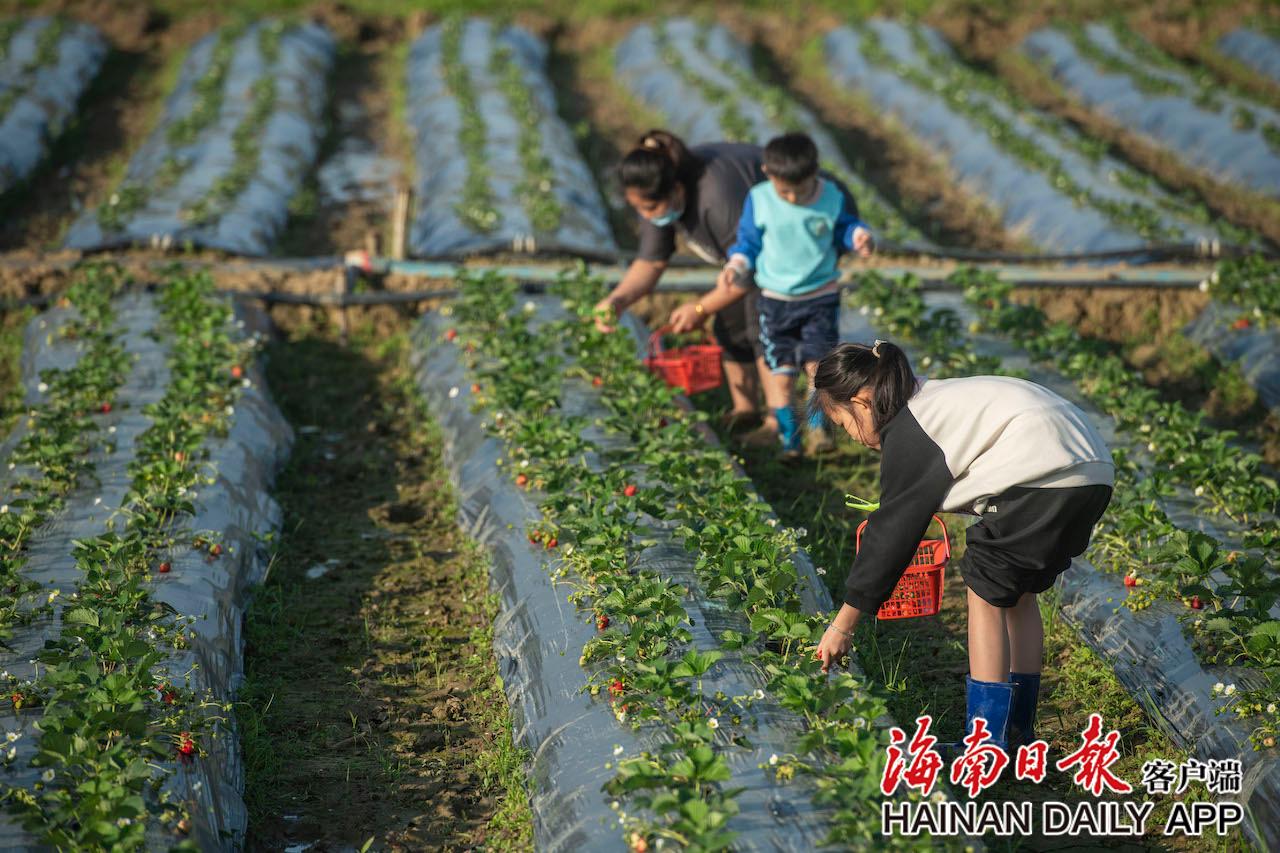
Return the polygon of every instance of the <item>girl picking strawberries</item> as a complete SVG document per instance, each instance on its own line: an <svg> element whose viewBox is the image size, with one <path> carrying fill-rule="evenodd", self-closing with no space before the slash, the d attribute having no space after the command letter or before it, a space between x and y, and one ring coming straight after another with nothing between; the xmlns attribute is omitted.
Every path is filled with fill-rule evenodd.
<svg viewBox="0 0 1280 853"><path fill-rule="evenodd" d="M879 340L872 346L842 343L820 361L813 379L812 408L823 412L860 443L881 452L881 507L871 514L848 579L845 601L815 651L825 670L848 653L856 623L887 601L937 511L974 513L981 518L968 532L958 567L967 588L969 667L965 733L970 733L975 717L985 718L994 743L1007 749L1032 741L1043 654L1043 629L1037 599L1084 549L1113 492L1114 468L1108 448L1082 411L1049 390L1023 379L987 376L940 380L918 380L901 348Z"/></svg>

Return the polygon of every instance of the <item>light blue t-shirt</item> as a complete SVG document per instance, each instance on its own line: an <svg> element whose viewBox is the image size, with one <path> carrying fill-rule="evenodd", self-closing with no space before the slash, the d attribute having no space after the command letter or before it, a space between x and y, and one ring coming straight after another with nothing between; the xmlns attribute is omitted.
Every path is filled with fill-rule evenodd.
<svg viewBox="0 0 1280 853"><path fill-rule="evenodd" d="M792 204L782 199L768 180L755 186L748 194L738 228L737 242L728 252L729 258L742 255L754 271L756 284L763 290L790 297L799 296L820 288L834 280L837 275L837 262L840 252L851 249L854 229L864 226L847 206L844 195L833 182L820 177L820 189L815 200L805 205Z"/></svg>

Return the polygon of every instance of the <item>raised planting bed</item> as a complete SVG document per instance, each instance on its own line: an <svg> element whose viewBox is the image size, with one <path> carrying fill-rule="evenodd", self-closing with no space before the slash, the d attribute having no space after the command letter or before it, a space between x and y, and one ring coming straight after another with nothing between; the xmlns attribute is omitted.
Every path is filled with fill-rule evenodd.
<svg viewBox="0 0 1280 853"><path fill-rule="evenodd" d="M1223 34L1216 42L1216 50L1223 55L1239 62L1279 83L1280 81L1280 42L1268 35L1251 29L1241 27Z"/></svg>
<svg viewBox="0 0 1280 853"><path fill-rule="evenodd" d="M131 245L181 248L190 245L249 255L266 255L287 221L289 199L297 192L316 155L322 128L322 116L335 46L329 31L316 23L291 24L266 19L248 26L227 25L192 46L157 127L133 156L122 181L99 207L85 211L68 230L66 247L89 250Z"/></svg>
<svg viewBox="0 0 1280 853"><path fill-rule="evenodd" d="M28 330L22 368L29 412L6 441L0 533L6 630L0 722L7 740L2 758L6 796L0 834L4 847L84 849L168 848L188 839L202 849L232 849L242 842L246 826L241 762L230 707L240 674L242 612L250 586L266 575L264 540L279 524L279 511L267 492L291 435L261 386L252 358L257 339L243 328L261 320L216 296L207 276L170 277L156 297L132 293L115 297L120 283L108 270L92 270L69 293L69 305L35 317Z"/></svg>
<svg viewBox="0 0 1280 853"><path fill-rule="evenodd" d="M108 51L108 45L98 30L89 25L56 17L0 20L0 195L29 177L44 157L51 142L58 137L71 117L82 94L97 73Z"/></svg>
<svg viewBox="0 0 1280 853"><path fill-rule="evenodd" d="M1008 301L1009 286L969 271L954 277L966 293L922 295L915 281L866 276L854 297L865 311L843 323L842 336L895 335L913 342L921 374L1014 373L1044 384L1086 409L1113 449L1117 463L1117 489L1085 560L1080 558L1059 584L1063 614L1108 662L1133 695L1175 740L1199 760L1240 760L1246 772L1239 800L1249 810L1247 833L1262 845L1274 845L1280 812L1280 756L1275 748L1280 672L1280 584L1271 568L1278 550L1273 513L1255 509L1242 524L1223 515L1240 507L1225 492L1238 477L1231 458L1213 450L1230 437L1210 434L1182 409L1158 402L1116 357L1101 355L1066 324L1048 324L1038 309ZM1254 469L1258 461L1236 447L1234 461ZM942 364L936 354L947 351L964 354Z"/></svg>
<svg viewBox="0 0 1280 853"><path fill-rule="evenodd" d="M1151 179L1105 153L1105 148L1079 134L1064 122L1029 106L998 79L962 64L937 31L919 24L873 19L860 26L840 26L827 34L822 43L827 68L837 86L857 91L890 114L922 142L922 147L941 156L955 179L972 194L993 204L1008 231L1050 252L1097 251L1133 247L1148 242L1187 242L1214 237L1242 239L1235 228L1221 234L1210 225L1209 213L1163 192Z"/></svg>
<svg viewBox="0 0 1280 853"><path fill-rule="evenodd" d="M700 849L801 850L826 841L851 847L878 840L878 785L882 769L884 704L868 694L860 673L820 676L810 651L826 626L832 604L814 567L723 452L708 442L697 417L641 365L639 336L597 333L589 320L602 283L583 274L568 274L547 297L524 298L512 282L484 274L460 279L460 300L423 320L415 336L420 384L443 431L445 459L459 490L463 526L489 549L502 609L493 634L518 744L533 754L531 803L539 850L650 849L659 842ZM904 846L938 847L939 840L899 839Z"/></svg>
<svg viewBox="0 0 1280 853"><path fill-rule="evenodd" d="M1280 113L1194 79L1169 59L1134 34L1099 24L1069 29L1045 28L1032 33L1023 43L1023 50L1046 69L1053 79L1087 106L1148 137L1192 165L1217 178L1272 197L1280 196Z"/></svg>
<svg viewBox="0 0 1280 853"><path fill-rule="evenodd" d="M782 90L761 80L754 70L749 49L722 26L704 24L685 18L671 18L638 26L615 47L615 72L622 83L637 99L664 117L667 127L693 145L723 141L763 143L789 129L807 132L819 147L823 168L846 183L858 203L860 215L881 237L900 242L926 243L917 230L846 162L838 145L815 116Z"/></svg>
<svg viewBox="0 0 1280 853"><path fill-rule="evenodd" d="M1213 297L1213 301L1186 329L1187 336L1222 360L1238 364L1244 377L1257 392L1262 403L1273 412L1280 413L1280 266L1258 256L1225 262L1201 286Z"/></svg>
<svg viewBox="0 0 1280 853"><path fill-rule="evenodd" d="M611 258L617 251L604 205L589 169L576 148L573 134L558 114L554 91L547 75L547 45L526 30L514 26L499 28L486 19L454 17L426 30L412 45L407 63L408 119L412 131L417 180L414 215L407 245L414 256L443 257L498 251L568 253Z"/></svg>

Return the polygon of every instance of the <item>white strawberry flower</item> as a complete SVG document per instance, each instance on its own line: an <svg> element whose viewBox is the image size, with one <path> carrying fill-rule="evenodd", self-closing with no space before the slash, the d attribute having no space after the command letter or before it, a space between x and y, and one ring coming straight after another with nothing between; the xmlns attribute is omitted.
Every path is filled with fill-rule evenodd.
<svg viewBox="0 0 1280 853"><path fill-rule="evenodd" d="M620 745L615 745L613 748L613 756L620 756L624 752L624 748Z"/></svg>
<svg viewBox="0 0 1280 853"><path fill-rule="evenodd" d="M1195 496L1200 497L1205 493L1204 485L1198 485L1194 491Z"/></svg>
<svg viewBox="0 0 1280 853"><path fill-rule="evenodd" d="M9 505L5 504L0 506L0 514L7 514L9 511Z"/></svg>
<svg viewBox="0 0 1280 853"><path fill-rule="evenodd" d="M718 730L719 726L718 718L710 717L707 722L709 728L713 730Z"/></svg>
<svg viewBox="0 0 1280 853"><path fill-rule="evenodd" d="M21 735L20 732L11 731L6 733L6 739L8 743L13 743L20 739Z"/></svg>
<svg viewBox="0 0 1280 853"><path fill-rule="evenodd" d="M37 386L37 390L41 393L47 392L49 388L48 384L42 381Z"/></svg>
<svg viewBox="0 0 1280 853"><path fill-rule="evenodd" d="M757 688L753 693L753 697L758 701L765 699L765 694L763 690Z"/></svg>
<svg viewBox="0 0 1280 853"><path fill-rule="evenodd" d="M448 399L453 399L457 397L460 392L458 387L454 386L449 389L448 394Z"/></svg>
<svg viewBox="0 0 1280 853"><path fill-rule="evenodd" d="M776 753L770 755L769 759L769 763L771 766L775 766L778 764L779 758Z"/></svg>
<svg viewBox="0 0 1280 853"><path fill-rule="evenodd" d="M17 751L15 747L10 747L6 754L6 759L12 761L16 756Z"/></svg>
<svg viewBox="0 0 1280 853"><path fill-rule="evenodd" d="M1201 292L1208 292L1210 288L1210 283L1208 279L1200 281L1198 287Z"/></svg>
<svg viewBox="0 0 1280 853"><path fill-rule="evenodd" d="M1266 709L1268 713L1273 714L1277 713L1277 704L1273 702L1268 705Z"/></svg>
<svg viewBox="0 0 1280 853"><path fill-rule="evenodd" d="M1223 692L1225 686L1222 682L1218 682L1213 685L1212 690L1214 696Z"/></svg>
<svg viewBox="0 0 1280 853"><path fill-rule="evenodd" d="M53 769L47 769L41 776L42 780L46 783L50 783L54 780L55 776Z"/></svg>
<svg viewBox="0 0 1280 853"><path fill-rule="evenodd" d="M1229 696L1233 695L1236 691L1236 685L1233 683L1226 686L1223 691L1223 695Z"/></svg>

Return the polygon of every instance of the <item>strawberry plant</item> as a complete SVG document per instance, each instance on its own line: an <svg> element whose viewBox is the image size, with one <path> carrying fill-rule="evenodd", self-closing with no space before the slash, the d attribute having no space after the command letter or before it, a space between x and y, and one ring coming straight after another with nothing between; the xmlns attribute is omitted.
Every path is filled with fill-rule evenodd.
<svg viewBox="0 0 1280 853"><path fill-rule="evenodd" d="M522 67L514 60L510 47L500 46L491 51L490 68L520 127L518 149L524 173L516 188L532 225L537 231L554 232L559 228L563 211L553 189L556 180L553 166L543 149L542 110L535 95L525 83Z"/></svg>
<svg viewBox="0 0 1280 853"><path fill-rule="evenodd" d="M476 231L487 232L497 227L500 217L489 181L489 170L485 154L487 134L486 126L468 70L461 56L461 43L466 19L460 15L451 15L441 25L441 54L440 61L445 82L457 105L461 116L461 126L459 130L459 147L466 157L467 173L462 190L462 197L456 205L457 214L464 224Z"/></svg>
<svg viewBox="0 0 1280 853"><path fill-rule="evenodd" d="M1201 289L1220 301L1239 307L1245 313L1236 322L1244 321L1243 329L1253 324L1268 329L1280 321L1280 267L1259 254L1241 258L1224 260L1210 277L1201 284Z"/></svg>
<svg viewBox="0 0 1280 853"><path fill-rule="evenodd" d="M137 438L121 527L75 544L72 557L82 579L61 607L60 633L38 654L38 677L6 687L15 710L40 709L31 766L45 769L36 789L5 788L5 805L23 825L50 846L72 849L135 849L143 845L149 824L158 819L183 835L191 826L184 805L163 792L165 780L173 771L165 759L195 759L224 709L210 698L176 689L166 671L169 649L184 649L192 638L189 620L153 599L149 590L152 566L166 567L168 551L199 538L183 528L181 518L193 512L189 490L208 475L199 466L174 463L175 448L199 454L205 438L225 430L242 383L231 378L229 366L246 361L249 345L233 337L230 306L216 298L212 281L207 275L173 278L158 296L170 336L170 382L161 400L145 409L153 424Z"/></svg>
<svg viewBox="0 0 1280 853"><path fill-rule="evenodd" d="M790 558L797 546L797 532L780 527L720 452L704 443L696 418L675 404L674 393L642 367L628 335L600 335L589 321L601 284L580 272L564 276L553 289L570 316L534 325L529 311L517 310L516 286L493 276L469 275L460 280L461 297L450 309L458 334L451 342L486 391L485 410L493 410L492 430L508 447L502 465L536 494L543 519L529 534L540 542L552 533L561 545L549 571L570 589L569 600L587 612L596 629L580 655L589 691L607 701L621 724L661 730L664 746L619 760L609 790L619 797L619 824L634 850L664 840L702 850L730 844L739 786L733 785L730 756L749 736L760 703L774 704L773 687L786 688L788 676L814 682L816 693L803 708L812 746L763 771L782 784L799 773L810 778L823 802L834 803L863 784L848 768L854 754L879 762L881 734L867 723L883 714L883 703L869 696L864 681L846 675L828 692L808 651L824 627L823 617L802 613L798 576ZM693 647L688 604L706 595L728 613L743 612L740 627L722 632L721 649ZM722 651L729 649L771 679L770 691L732 697L706 688L723 662ZM694 554L692 586L637 566L634 554L673 536ZM863 837L875 822L875 815L860 808L841 808L832 837ZM591 419L565 414L558 405L564 393L596 395L605 413Z"/></svg>

